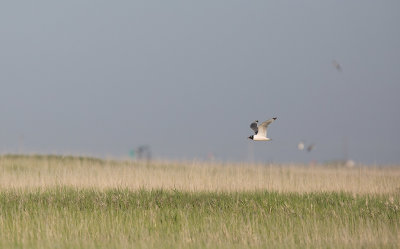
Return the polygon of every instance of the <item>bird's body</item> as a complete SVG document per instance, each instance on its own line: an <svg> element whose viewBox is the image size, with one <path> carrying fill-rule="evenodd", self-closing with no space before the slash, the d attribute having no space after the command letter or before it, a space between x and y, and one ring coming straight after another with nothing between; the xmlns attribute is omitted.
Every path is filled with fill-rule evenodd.
<svg viewBox="0 0 400 249"><path fill-rule="evenodd" d="M255 141L270 141L271 139L264 136L254 135L253 135L251 139Z"/></svg>
<svg viewBox="0 0 400 249"><path fill-rule="evenodd" d="M265 121L259 125L258 124L258 120L257 120L252 123L251 123L250 127L255 133L255 135L253 135L249 136L249 139L251 139L255 141L270 141L271 139L267 137L267 128L273 121L277 119L276 117L273 118L266 121Z"/></svg>

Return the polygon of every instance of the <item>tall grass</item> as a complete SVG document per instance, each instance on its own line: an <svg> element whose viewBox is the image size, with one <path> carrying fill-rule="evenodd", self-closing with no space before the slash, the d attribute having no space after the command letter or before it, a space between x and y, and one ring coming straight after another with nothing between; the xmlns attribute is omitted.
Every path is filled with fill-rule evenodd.
<svg viewBox="0 0 400 249"><path fill-rule="evenodd" d="M296 192L300 193L341 191L352 193L395 193L400 191L400 167L361 166L352 168L347 168L337 165L318 165L314 166L300 165L282 165L278 164L258 165L212 163L194 162L187 163L157 162L147 164L142 162L118 161L106 161L97 159L49 156L2 156L0 160L0 189L21 188L27 189L44 188L59 186L68 186L82 188L95 188L99 189L116 188L125 188L133 190L142 189L174 189L184 191L242 191L265 190L283 192Z"/></svg>
<svg viewBox="0 0 400 249"><path fill-rule="evenodd" d="M0 248L400 248L400 169L396 167L367 167L345 168L338 165L320 165L311 167L303 165L260 165L158 162L149 164L136 162L105 161L100 159L48 156L1 156L0 161Z"/></svg>
<svg viewBox="0 0 400 249"><path fill-rule="evenodd" d="M0 192L0 247L56 248L199 248L203 247L216 248L299 248L395 248L399 245L400 219L400 204L398 198L388 201L385 197L357 196L341 193L328 193L310 194L263 192L212 193L208 192L151 191L109 190L105 191L64 188L58 188L43 191L23 192L15 190Z"/></svg>

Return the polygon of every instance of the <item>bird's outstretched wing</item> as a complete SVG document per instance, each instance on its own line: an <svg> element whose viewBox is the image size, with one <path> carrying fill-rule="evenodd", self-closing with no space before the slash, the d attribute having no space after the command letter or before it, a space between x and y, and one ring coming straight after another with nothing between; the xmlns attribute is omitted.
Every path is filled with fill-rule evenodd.
<svg viewBox="0 0 400 249"><path fill-rule="evenodd" d="M252 123L251 123L250 127L255 133L257 136L258 130L257 121L256 121Z"/></svg>
<svg viewBox="0 0 400 249"><path fill-rule="evenodd" d="M270 119L266 121L265 121L258 126L258 131L259 135L261 135L267 137L267 128L273 121L277 119L275 116L274 118Z"/></svg>

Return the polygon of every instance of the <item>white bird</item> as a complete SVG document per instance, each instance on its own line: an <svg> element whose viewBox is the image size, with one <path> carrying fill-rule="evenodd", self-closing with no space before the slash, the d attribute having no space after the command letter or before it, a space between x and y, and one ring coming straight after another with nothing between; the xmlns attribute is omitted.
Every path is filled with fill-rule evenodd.
<svg viewBox="0 0 400 249"><path fill-rule="evenodd" d="M255 141L267 141L271 140L271 139L267 137L267 128L273 121L277 119L276 117L273 118L266 121L265 121L259 125L256 124L258 124L258 120L257 120L252 123L251 123L250 127L255 133L255 135L252 135L247 138L254 140Z"/></svg>
<svg viewBox="0 0 400 249"><path fill-rule="evenodd" d="M298 150L303 150L305 146L304 142L299 142L298 146Z"/></svg>

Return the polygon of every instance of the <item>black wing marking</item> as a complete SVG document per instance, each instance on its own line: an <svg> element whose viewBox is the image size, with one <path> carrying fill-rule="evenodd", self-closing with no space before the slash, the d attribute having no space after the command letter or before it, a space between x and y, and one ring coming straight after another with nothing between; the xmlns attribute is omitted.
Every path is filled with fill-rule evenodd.
<svg viewBox="0 0 400 249"><path fill-rule="evenodd" d="M259 121L254 121L256 122L251 123L250 127L255 133L257 136L258 130L257 122Z"/></svg>

